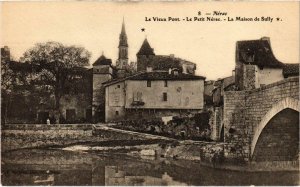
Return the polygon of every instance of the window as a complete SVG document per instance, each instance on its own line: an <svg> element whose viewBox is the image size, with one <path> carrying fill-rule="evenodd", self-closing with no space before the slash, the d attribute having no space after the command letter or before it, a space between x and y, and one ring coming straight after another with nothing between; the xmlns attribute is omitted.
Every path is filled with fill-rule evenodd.
<svg viewBox="0 0 300 187"><path fill-rule="evenodd" d="M115 114L118 115L119 115L119 111L115 111Z"/></svg>
<svg viewBox="0 0 300 187"><path fill-rule="evenodd" d="M142 92L134 92L133 95L133 101L142 101Z"/></svg>
<svg viewBox="0 0 300 187"><path fill-rule="evenodd" d="M147 80L147 87L151 87L151 81L149 80Z"/></svg>
<svg viewBox="0 0 300 187"><path fill-rule="evenodd" d="M167 101L167 93L165 91L163 94L163 101Z"/></svg>
<svg viewBox="0 0 300 187"><path fill-rule="evenodd" d="M168 87L168 83L166 79L164 82L164 87Z"/></svg>
<svg viewBox="0 0 300 187"><path fill-rule="evenodd" d="M120 88L120 85L117 85L117 88Z"/></svg>

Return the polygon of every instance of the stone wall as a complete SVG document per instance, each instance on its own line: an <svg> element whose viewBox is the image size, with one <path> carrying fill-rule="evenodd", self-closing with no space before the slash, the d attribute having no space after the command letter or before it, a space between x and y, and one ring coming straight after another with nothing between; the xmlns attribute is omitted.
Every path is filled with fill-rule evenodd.
<svg viewBox="0 0 300 187"><path fill-rule="evenodd" d="M80 125L68 124L54 125L48 126L44 124L14 124L2 127L1 132L1 151L14 150L14 149L40 147L62 146L66 146L74 144L89 143L98 143L102 141L111 141L144 140L168 140L169 138L162 137L153 135L146 135L146 134L127 131L106 127L95 127L91 124Z"/></svg>
<svg viewBox="0 0 300 187"><path fill-rule="evenodd" d="M243 70L244 75L243 76L244 80L242 81L244 81L243 85L244 85L243 89L248 90L255 89L256 77L256 72L255 72L256 70L255 65L244 65L243 63L244 72Z"/></svg>
<svg viewBox="0 0 300 187"><path fill-rule="evenodd" d="M32 125L18 124L18 125L14 124L12 125L8 125L2 128L1 133L1 147L2 151L22 148L39 147L61 145L65 145L82 142L90 141L92 137L92 125L54 125L48 126L44 124Z"/></svg>
<svg viewBox="0 0 300 187"><path fill-rule="evenodd" d="M298 111L297 106L299 106L299 77L294 77L277 82L257 89L246 91L231 91L225 92L224 99L224 122L225 142L231 143L233 146L232 152L236 152L235 156L241 156L247 158L251 158L251 151L253 152L255 145L252 141L257 141L259 135L268 121L279 112L285 108L291 108ZM260 125L263 121L267 121L264 125ZM264 120L266 117L268 120Z"/></svg>
<svg viewBox="0 0 300 187"><path fill-rule="evenodd" d="M125 120L135 120L148 119L146 120L161 119L162 117L181 116L187 116L190 114L194 114L199 113L203 110L195 109L196 110L190 109L126 109Z"/></svg>
<svg viewBox="0 0 300 187"><path fill-rule="evenodd" d="M223 124L223 107L214 107L214 109L210 110L213 113L210 116L211 135L211 139L217 141L222 141L221 138L222 135L220 134L222 133L221 131Z"/></svg>
<svg viewBox="0 0 300 187"><path fill-rule="evenodd" d="M247 127L245 126L246 114L245 101L246 95L245 91L232 91L228 92L225 92L224 99L224 140L225 142L229 142L232 146L227 153L229 157L245 157L249 152L249 145L247 135L245 134Z"/></svg>

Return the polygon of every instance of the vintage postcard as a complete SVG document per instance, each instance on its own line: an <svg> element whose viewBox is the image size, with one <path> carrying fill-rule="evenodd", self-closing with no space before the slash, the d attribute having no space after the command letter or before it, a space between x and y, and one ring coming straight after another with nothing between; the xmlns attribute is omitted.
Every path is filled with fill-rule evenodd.
<svg viewBox="0 0 300 187"><path fill-rule="evenodd" d="M6 186L54 185L59 186L202 186L299 185L299 50L299 2L213 2L182 2L96 1L5 1L0 3L1 9L1 185Z"/></svg>

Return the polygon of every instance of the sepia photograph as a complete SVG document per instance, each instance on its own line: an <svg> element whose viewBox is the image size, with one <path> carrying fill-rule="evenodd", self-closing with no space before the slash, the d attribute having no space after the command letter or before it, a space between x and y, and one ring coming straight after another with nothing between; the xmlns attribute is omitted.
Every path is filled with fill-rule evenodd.
<svg viewBox="0 0 300 187"><path fill-rule="evenodd" d="M300 108L299 95L299 68L300 56L299 23L300 1L281 2L277 1L188 1L4 1L0 2L1 28L1 186L238 186L300 186L299 115Z"/></svg>

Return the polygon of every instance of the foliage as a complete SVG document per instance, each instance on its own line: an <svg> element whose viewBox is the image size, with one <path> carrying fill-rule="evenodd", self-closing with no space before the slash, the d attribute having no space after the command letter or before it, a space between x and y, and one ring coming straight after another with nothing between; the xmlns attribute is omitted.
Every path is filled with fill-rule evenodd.
<svg viewBox="0 0 300 187"><path fill-rule="evenodd" d="M210 136L210 131L209 127L208 120L204 120L208 117L205 112L204 114L199 113L199 114L187 116L188 117L173 117L173 120L169 121L168 124L164 124L161 119L157 118L157 119L153 118L153 119L126 120L118 122L114 127L122 129L143 132L153 134L157 134L174 138L183 139L201 140L206 141L211 141Z"/></svg>
<svg viewBox="0 0 300 187"><path fill-rule="evenodd" d="M66 46L60 43L56 42L47 42L45 43L38 43L32 48L26 51L21 59L22 62L30 64L32 66L33 70L32 74L30 78L32 84L37 85L42 89L46 89L52 91L55 96L55 108L59 111L60 100L68 83L71 83L79 79L82 75L82 71L77 71L76 68L84 67L89 64L90 53L82 47L72 46Z"/></svg>

